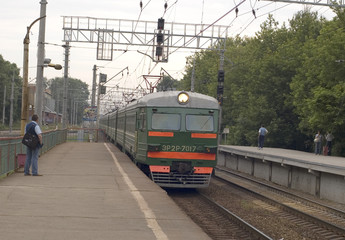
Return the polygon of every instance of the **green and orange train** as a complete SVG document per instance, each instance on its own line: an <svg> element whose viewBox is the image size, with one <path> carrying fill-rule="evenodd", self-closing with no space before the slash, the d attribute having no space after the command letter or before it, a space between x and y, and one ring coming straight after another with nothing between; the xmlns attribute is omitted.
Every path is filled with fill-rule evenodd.
<svg viewBox="0 0 345 240"><path fill-rule="evenodd" d="M146 169L154 182L163 187L186 188L192 188L207 187L210 181L213 169L216 165L217 160L219 105L216 99L205 95L193 92L186 92L170 91L168 92L162 92L152 93L132 102L125 107L107 115L103 116L100 120L100 126L106 133L113 143L121 147L124 152L128 153L136 164L142 169Z"/></svg>

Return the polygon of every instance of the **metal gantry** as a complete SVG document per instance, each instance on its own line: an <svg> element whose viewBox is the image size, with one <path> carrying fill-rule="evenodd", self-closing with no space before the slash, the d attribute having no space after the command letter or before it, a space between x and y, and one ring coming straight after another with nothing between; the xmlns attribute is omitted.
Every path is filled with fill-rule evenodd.
<svg viewBox="0 0 345 240"><path fill-rule="evenodd" d="M63 41L68 42L74 42L97 43L97 60L112 60L112 54L115 44L121 45L144 46L156 47L157 43L156 39L157 33L157 22L151 21L124 20L122 19L110 19L86 17L68 16L63 16L63 25L64 37ZM225 39L228 36L229 26L212 25L210 28L208 24L196 24L178 23L166 22L164 29L164 41L167 48L172 49L182 48L195 49L206 49L218 42Z"/></svg>
<svg viewBox="0 0 345 240"><path fill-rule="evenodd" d="M181 48L194 49L207 49L215 47L217 45L224 46L218 42L224 42L229 32L229 26L225 26L210 24L194 24L180 23L164 22L164 19L158 19L158 23L153 21L146 21L84 17L72 16L63 16L63 25L64 37L63 41L67 42L92 43L97 43L97 60L106 60L111 61L113 57L114 45L120 45L131 46L152 47L152 55L144 54L148 56L155 62L168 62L168 56L174 52ZM123 93L122 97L127 103L129 98L134 98L131 94ZM93 90L93 97L96 91ZM150 91L153 90L151 85Z"/></svg>

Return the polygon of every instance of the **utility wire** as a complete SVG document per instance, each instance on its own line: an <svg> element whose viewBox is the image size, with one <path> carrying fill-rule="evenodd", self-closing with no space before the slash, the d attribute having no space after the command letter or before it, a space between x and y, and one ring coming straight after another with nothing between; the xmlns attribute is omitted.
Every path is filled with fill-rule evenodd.
<svg viewBox="0 0 345 240"><path fill-rule="evenodd" d="M261 17L269 14L283 8L288 6L292 4L290 3L288 4L287 4L278 8L277 8L273 10L257 16L252 19L246 26L238 35L242 34L249 26L256 18L260 18Z"/></svg>
<svg viewBox="0 0 345 240"><path fill-rule="evenodd" d="M226 13L211 24L209 25L198 33L198 34L189 40L188 40L184 46L187 46L198 36L208 29L209 28L214 25L226 16L237 8L247 0L242 0L240 3ZM178 50L183 47L183 46L176 48L175 50L170 53L170 55Z"/></svg>

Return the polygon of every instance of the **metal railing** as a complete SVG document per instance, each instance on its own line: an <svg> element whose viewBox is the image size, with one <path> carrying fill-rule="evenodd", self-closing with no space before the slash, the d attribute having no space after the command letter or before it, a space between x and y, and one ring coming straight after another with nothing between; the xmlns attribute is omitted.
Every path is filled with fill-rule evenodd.
<svg viewBox="0 0 345 240"><path fill-rule="evenodd" d="M4 137L0 138L0 177L6 176L13 172L19 168L18 160L18 156L22 154L26 154L26 148L21 142L23 136L17 137ZM49 131L42 134L44 144L41 150L41 155L45 153L57 145L66 142L66 136L67 130L55 130L53 131Z"/></svg>
<svg viewBox="0 0 345 240"><path fill-rule="evenodd" d="M107 140L105 132L101 129L81 128L69 128L67 134L67 142L106 142Z"/></svg>
<svg viewBox="0 0 345 240"><path fill-rule="evenodd" d="M70 129L55 130L44 132L42 135L44 144L42 148L40 153L41 155L49 151L49 150L62 143L69 142L106 142L107 140L105 132L101 129L75 128ZM14 172L20 167L18 163L18 158L26 154L26 147L21 143L22 139L22 136L18 136L14 137L0 137L0 178L8 175Z"/></svg>

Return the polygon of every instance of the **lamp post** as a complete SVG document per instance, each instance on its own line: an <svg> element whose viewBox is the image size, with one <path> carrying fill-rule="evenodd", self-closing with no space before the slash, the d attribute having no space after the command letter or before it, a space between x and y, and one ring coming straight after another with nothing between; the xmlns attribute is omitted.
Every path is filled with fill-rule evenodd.
<svg viewBox="0 0 345 240"><path fill-rule="evenodd" d="M24 129L27 121L28 115L28 72L29 52L29 46L30 40L29 35L31 27L38 21L46 17L47 16L42 16L31 23L31 25L27 27L27 32L24 39L23 43L24 43L23 72L23 78L22 95L21 124L21 135L24 135Z"/></svg>
<svg viewBox="0 0 345 240"><path fill-rule="evenodd" d="M39 111L39 107L38 106L41 106L41 110L43 113L42 115L41 113L42 120L41 118L40 122L45 124L46 123L45 120L45 98L44 94L40 97L42 98L37 98L36 104L37 104L37 112ZM55 64L51 63L51 59L47 58L45 58L43 67L51 67L57 70L61 70L62 68L63 67L59 64ZM36 97L38 94L38 92L36 92Z"/></svg>

